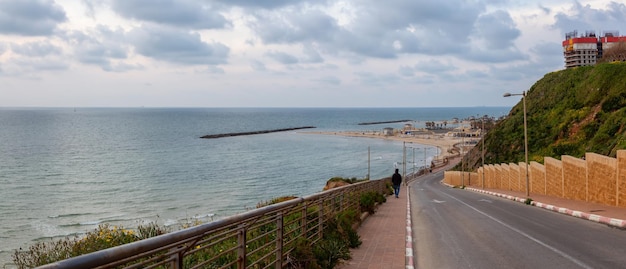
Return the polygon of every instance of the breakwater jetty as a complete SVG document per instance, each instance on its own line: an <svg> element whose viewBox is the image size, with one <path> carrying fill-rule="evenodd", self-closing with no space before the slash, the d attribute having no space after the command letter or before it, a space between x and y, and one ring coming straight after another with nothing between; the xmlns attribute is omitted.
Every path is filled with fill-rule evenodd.
<svg viewBox="0 0 626 269"><path fill-rule="evenodd" d="M251 135L262 134L278 132L290 131L304 129L306 129L317 128L313 126L305 126L303 127L287 128L281 129L265 130L246 132L228 133L216 134L206 135L199 138L210 139L212 139L226 137L238 136Z"/></svg>
<svg viewBox="0 0 626 269"><path fill-rule="evenodd" d="M372 122L368 122L358 123L358 125L373 125L380 124L391 123L395 123L411 121L412 120L404 119L406 120L402 120L386 121Z"/></svg>

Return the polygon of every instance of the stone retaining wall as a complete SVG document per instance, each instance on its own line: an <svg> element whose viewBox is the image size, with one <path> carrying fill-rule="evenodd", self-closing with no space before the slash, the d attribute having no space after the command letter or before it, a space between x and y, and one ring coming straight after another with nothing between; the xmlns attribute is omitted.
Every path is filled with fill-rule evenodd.
<svg viewBox="0 0 626 269"><path fill-rule="evenodd" d="M565 155L561 156L561 160L549 157L544 157L544 164L531 162L528 170L529 176L530 193L546 195L615 206L626 207L626 150L618 150L616 158L609 157L593 153L587 153L583 159ZM523 161L519 163L499 164L490 164L480 168L475 172L446 171L444 175L444 182L457 186L463 185L471 187L509 190L525 192L526 188L526 165Z"/></svg>

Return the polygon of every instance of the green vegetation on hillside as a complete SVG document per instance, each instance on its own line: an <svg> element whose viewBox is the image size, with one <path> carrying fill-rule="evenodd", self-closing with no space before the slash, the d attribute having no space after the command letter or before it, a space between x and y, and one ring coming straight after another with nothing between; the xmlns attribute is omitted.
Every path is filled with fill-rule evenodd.
<svg viewBox="0 0 626 269"><path fill-rule="evenodd" d="M626 76L626 63L618 62L563 70L547 74L527 91L526 103L527 113L529 161L543 162L544 155L559 159L563 155L582 157L586 151L615 157L617 149L626 149ZM485 164L497 164L524 161L524 144L523 105L520 97L520 102L512 108L507 118L501 121L485 136ZM466 155L467 170L474 170L481 165L481 145L480 143Z"/></svg>

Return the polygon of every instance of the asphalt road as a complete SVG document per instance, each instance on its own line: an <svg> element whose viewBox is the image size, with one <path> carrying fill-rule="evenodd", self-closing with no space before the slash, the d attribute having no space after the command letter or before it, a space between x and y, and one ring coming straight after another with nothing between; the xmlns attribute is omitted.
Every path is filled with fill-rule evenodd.
<svg viewBox="0 0 626 269"><path fill-rule="evenodd" d="M415 268L534 268L626 268L626 231L600 224L553 212L505 199L460 189L453 189L439 183L443 177L443 171L421 177L410 184L413 249Z"/></svg>

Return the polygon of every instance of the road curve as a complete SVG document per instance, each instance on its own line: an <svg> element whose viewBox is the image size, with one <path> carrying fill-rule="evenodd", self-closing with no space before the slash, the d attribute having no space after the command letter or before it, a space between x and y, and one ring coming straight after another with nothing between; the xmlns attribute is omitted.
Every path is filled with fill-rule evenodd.
<svg viewBox="0 0 626 269"><path fill-rule="evenodd" d="M454 189L440 184L444 173L440 171L423 177L410 183L412 236L415 268L603 268L626 268L626 231L613 228L600 224L556 213L505 199L460 189Z"/></svg>

